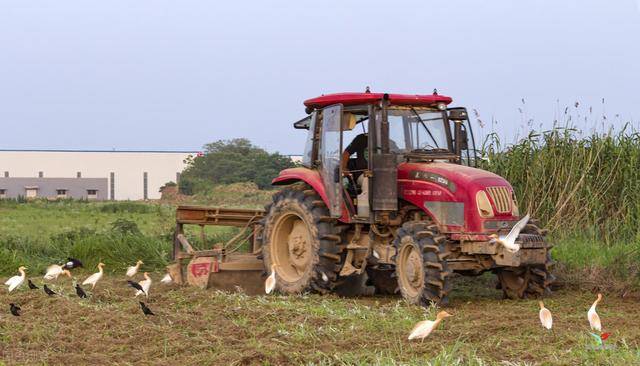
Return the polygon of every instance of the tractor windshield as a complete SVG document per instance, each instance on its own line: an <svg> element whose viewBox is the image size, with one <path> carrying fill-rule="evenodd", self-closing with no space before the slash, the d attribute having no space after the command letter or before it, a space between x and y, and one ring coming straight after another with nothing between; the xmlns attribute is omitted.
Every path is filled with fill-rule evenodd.
<svg viewBox="0 0 640 366"><path fill-rule="evenodd" d="M444 112L439 110L416 108L395 108L393 107L388 109L389 132L390 142L389 144L391 152L399 154L424 152L427 153L436 153L438 152L449 153L453 152L451 144L451 133Z"/></svg>

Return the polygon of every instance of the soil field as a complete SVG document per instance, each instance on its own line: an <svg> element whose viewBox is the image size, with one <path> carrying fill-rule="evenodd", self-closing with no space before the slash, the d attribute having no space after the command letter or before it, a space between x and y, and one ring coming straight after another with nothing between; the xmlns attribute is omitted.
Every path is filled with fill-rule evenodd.
<svg viewBox="0 0 640 366"><path fill-rule="evenodd" d="M398 297L341 298L334 296L303 295L299 296L247 296L241 292L231 293L159 284L161 273L156 273L147 304L157 315L144 317L130 287L126 287L124 276L106 275L87 300L76 297L70 280L62 277L51 286L59 295L48 297L40 290L29 290L26 285L10 294L3 288L0 293L0 364L74 364L245 365L261 364L272 365L303 364L334 365L414 365L569 365L600 364L607 365L640 364L640 299L632 297L605 296L598 308L605 331L612 333L604 347L598 347L589 332L586 312L595 298L593 293L575 290L560 290L544 301L554 316L554 332L547 331L539 325L537 300L502 300L500 292L492 287L493 279L489 276L472 279L459 279L447 311L453 314L424 342L407 340L407 335L415 323L426 318L433 319L437 308L426 309L408 304ZM22 306L22 316L14 317L8 312L11 301ZM41 286L40 277L33 280ZM81 279L86 273L75 274Z"/></svg>

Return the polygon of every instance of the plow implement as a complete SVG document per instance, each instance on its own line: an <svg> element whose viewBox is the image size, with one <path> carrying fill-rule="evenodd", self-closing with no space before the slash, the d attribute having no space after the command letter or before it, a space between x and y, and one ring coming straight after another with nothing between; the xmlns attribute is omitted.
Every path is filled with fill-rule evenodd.
<svg viewBox="0 0 640 366"><path fill-rule="evenodd" d="M198 287L234 291L240 288L248 294L263 293L263 277L264 269L263 262L257 257L261 250L259 239L262 229L259 222L264 216L264 210L220 208L197 206L178 206L176 213L176 227L173 244L173 256L174 263L168 266L169 272L176 283L193 285ZM232 238L223 243L208 243L205 231L205 226L217 226L236 227L240 229ZM199 227L199 233L194 235L189 229L191 235L186 234L186 226L192 226ZM192 244L198 243L198 250L194 249Z"/></svg>

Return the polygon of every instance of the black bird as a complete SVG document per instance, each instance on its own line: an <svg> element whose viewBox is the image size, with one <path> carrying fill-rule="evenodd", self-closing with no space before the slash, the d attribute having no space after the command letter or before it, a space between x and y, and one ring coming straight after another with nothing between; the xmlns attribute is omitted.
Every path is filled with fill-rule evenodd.
<svg viewBox="0 0 640 366"><path fill-rule="evenodd" d="M72 269L80 267L83 267L83 265L81 261L77 259L71 257L67 257L67 262L63 265L63 269L71 270Z"/></svg>
<svg viewBox="0 0 640 366"><path fill-rule="evenodd" d="M43 287L44 291L47 295L51 296L56 294L57 293L48 288L46 284Z"/></svg>
<svg viewBox="0 0 640 366"><path fill-rule="evenodd" d="M145 315L155 315L145 304L144 302L140 301L139 303L142 310Z"/></svg>
<svg viewBox="0 0 640 366"><path fill-rule="evenodd" d="M29 278L28 280L28 287L33 290L35 289L39 289L39 287L37 287Z"/></svg>
<svg viewBox="0 0 640 366"><path fill-rule="evenodd" d="M75 287L76 293L80 298L87 298L87 294L85 292L78 283L77 285L76 283Z"/></svg>
<svg viewBox="0 0 640 366"><path fill-rule="evenodd" d="M129 280L127 282L129 286L144 293L145 293L144 289L142 287L139 283Z"/></svg>
<svg viewBox="0 0 640 366"><path fill-rule="evenodd" d="M10 303L10 312L15 316L20 316L20 314L21 308L13 303Z"/></svg>

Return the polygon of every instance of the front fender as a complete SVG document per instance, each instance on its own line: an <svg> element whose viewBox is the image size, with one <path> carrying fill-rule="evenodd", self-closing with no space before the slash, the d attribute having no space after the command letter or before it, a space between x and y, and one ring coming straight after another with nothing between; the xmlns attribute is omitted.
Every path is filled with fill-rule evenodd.
<svg viewBox="0 0 640 366"><path fill-rule="evenodd" d="M329 206L329 204L322 179L318 171L302 167L283 169L278 176L272 180L272 185L288 185L299 181L303 181L311 186L320 196L326 205Z"/></svg>
<svg viewBox="0 0 640 366"><path fill-rule="evenodd" d="M282 170L278 176L272 180L272 185L289 185L301 181L303 181L312 187L319 195L328 208L329 204L324 185L321 177L318 171L303 167L296 167ZM339 220L343 222L351 222L346 207L343 202L342 216Z"/></svg>

